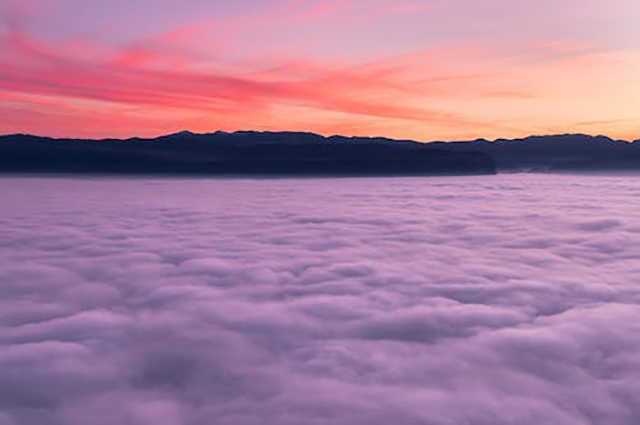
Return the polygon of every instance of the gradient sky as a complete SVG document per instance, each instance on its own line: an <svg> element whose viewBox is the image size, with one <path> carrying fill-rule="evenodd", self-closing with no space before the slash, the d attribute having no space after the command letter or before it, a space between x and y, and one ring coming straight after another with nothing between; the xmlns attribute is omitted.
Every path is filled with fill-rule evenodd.
<svg viewBox="0 0 640 425"><path fill-rule="evenodd" d="M243 129L312 131L324 134L375 135L422 140L512 137L546 133L582 132L629 139L640 138L640 1L631 0L232 0L0 0L0 133L24 132L50 136L103 137L152 136L185 129L200 132Z"/></svg>

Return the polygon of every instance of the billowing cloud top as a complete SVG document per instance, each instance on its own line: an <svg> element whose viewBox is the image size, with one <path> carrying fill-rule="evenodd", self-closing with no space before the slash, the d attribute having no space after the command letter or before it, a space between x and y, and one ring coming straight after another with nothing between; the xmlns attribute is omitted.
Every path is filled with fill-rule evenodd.
<svg viewBox="0 0 640 425"><path fill-rule="evenodd" d="M640 420L640 299L639 186L638 179L534 176L501 176L477 178L300 180L240 180L0 179L4 205L0 214L0 425L156 425L439 424L637 424Z"/></svg>
<svg viewBox="0 0 640 425"><path fill-rule="evenodd" d="M95 137L150 136L185 129L200 131L249 129L314 131L322 134L375 135L422 140L525 136L534 133L603 133L630 140L637 137L640 55L637 42L640 7L636 0L570 0L558 1L500 0L305 0L165 1L3 0L0 7L0 133L26 132L52 136Z"/></svg>

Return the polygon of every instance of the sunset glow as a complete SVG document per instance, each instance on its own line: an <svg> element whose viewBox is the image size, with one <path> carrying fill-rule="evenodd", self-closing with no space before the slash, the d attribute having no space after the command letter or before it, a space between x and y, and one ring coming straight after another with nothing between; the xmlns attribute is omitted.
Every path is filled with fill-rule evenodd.
<svg viewBox="0 0 640 425"><path fill-rule="evenodd" d="M520 0L237 0L233 1L177 0L1 0L0 5L0 133L32 133L51 136L92 137L154 136L184 129L200 132L243 129L311 131L321 133L435 140L511 137L539 134L574 132L600 134L632 140L640 137L640 34L636 28L640 17L638 0L566 0L561 2Z"/></svg>

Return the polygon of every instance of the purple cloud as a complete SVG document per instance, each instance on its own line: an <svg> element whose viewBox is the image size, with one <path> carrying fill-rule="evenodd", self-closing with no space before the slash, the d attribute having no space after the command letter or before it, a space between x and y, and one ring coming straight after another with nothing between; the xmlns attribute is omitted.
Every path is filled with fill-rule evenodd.
<svg viewBox="0 0 640 425"><path fill-rule="evenodd" d="M527 175L505 175L479 178L316 179L78 179L2 178L3 208L0 214L0 424L92 425L321 424L592 424L637 424L640 420L640 325L638 183L636 178Z"/></svg>

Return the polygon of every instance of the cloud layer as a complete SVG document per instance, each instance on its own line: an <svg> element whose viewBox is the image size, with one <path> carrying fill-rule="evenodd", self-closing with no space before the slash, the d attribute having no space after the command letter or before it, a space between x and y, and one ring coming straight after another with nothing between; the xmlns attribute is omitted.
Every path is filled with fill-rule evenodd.
<svg viewBox="0 0 640 425"><path fill-rule="evenodd" d="M639 180L633 177L501 176L481 178L444 178L261 180L41 179L5 178L0 181L4 207L0 213L0 425L130 425L377 424L637 424L640 420L640 262Z"/></svg>

